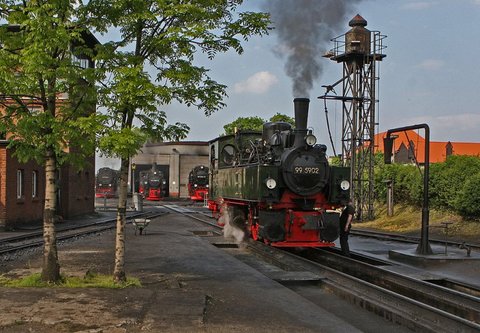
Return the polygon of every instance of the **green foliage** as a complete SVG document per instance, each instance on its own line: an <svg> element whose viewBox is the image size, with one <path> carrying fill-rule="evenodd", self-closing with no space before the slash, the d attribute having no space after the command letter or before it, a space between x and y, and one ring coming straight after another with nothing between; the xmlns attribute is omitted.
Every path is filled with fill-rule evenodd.
<svg viewBox="0 0 480 333"><path fill-rule="evenodd" d="M43 281L41 278L41 274L39 273L35 273L19 279L11 279L6 277L2 275L0 278L0 285L6 287L45 287L49 285L48 283Z"/></svg>
<svg viewBox="0 0 480 333"><path fill-rule="evenodd" d="M102 120L91 113L95 110L96 96L93 85L87 83L95 80L93 69L82 69L71 55L82 56L92 55L84 45L85 30L75 24L73 4L67 1L47 2L27 1L29 2L11 1L2 6L2 18L6 23L0 29L0 103L6 109L0 125L0 131L9 134L8 138L10 146L22 163L33 159L42 164L48 150L53 152L58 163L81 164L85 162L85 156L94 154L95 134L99 130L98 123ZM75 146L75 154L69 154L66 148ZM60 95L68 93L68 99L59 99Z"/></svg>
<svg viewBox="0 0 480 333"><path fill-rule="evenodd" d="M480 182L480 158L472 156L454 156L447 157L446 162L430 164L429 190L429 203L432 207L458 213L465 217L476 218L480 217ZM377 200L385 202L387 193L386 180L393 180L394 184L394 197L395 202L418 206L421 206L423 202L423 171L421 175L416 166L396 164L384 165L382 159L376 159L375 174L375 191Z"/></svg>
<svg viewBox="0 0 480 333"><path fill-rule="evenodd" d="M240 117L230 123L224 125L225 135L235 134L235 128L237 131L242 130L259 131L260 133L263 129L263 124L267 122L266 120L260 117L256 116L249 117ZM290 123L294 128L295 122L294 118L278 113L277 113L271 117L269 121L272 122L285 122Z"/></svg>
<svg viewBox="0 0 480 333"><path fill-rule="evenodd" d="M421 203L421 198L423 186L422 176L416 166L410 165L391 164L389 165L384 165L376 170L375 175L375 185L377 198L381 200L386 200L387 187L386 182L388 180L392 181L394 185L394 196L396 201L403 202L416 205Z"/></svg>
<svg viewBox="0 0 480 333"><path fill-rule="evenodd" d="M337 156L333 156L329 158L330 161L330 165L333 166L343 166L343 163L341 157Z"/></svg>
<svg viewBox="0 0 480 333"><path fill-rule="evenodd" d="M284 122L288 123L292 125L292 127L295 127L295 119L289 116L278 113L277 113L269 119L272 122Z"/></svg>
<svg viewBox="0 0 480 333"><path fill-rule="evenodd" d="M480 171L475 174L471 175L465 182L461 190L458 194L456 198L456 210L463 216L480 220Z"/></svg>
<svg viewBox="0 0 480 333"><path fill-rule="evenodd" d="M110 129L106 129L104 134L99 140L99 145L98 147L101 152L107 156L114 156L128 159L130 156L134 156L148 138L147 135L138 128L124 128L119 130L115 128Z"/></svg>
<svg viewBox="0 0 480 333"><path fill-rule="evenodd" d="M133 2L125 0L90 0L86 6L81 7L79 13L86 25L94 27L97 31L106 32L112 29L118 29L117 38L105 44L97 50L97 59L103 72L103 83L99 88L99 104L105 108L110 116L109 129L105 134L116 136L126 134L135 144L130 151L121 145L115 145L112 138L101 144L101 149L107 148L106 154L123 157L139 148L136 144L142 140L153 139L160 141L171 139L176 140L185 138L190 126L179 123L168 125L166 114L161 107L176 101L188 107L194 107L208 115L224 107L223 99L226 95L226 86L215 81L210 77L208 69L195 65L194 60L203 53L211 60L218 54L232 49L239 54L243 53L242 40L246 41L250 36L267 34L268 15L263 13L238 12L238 6L244 1L236 0L222 0L218 1L202 0L184 2L174 1L146 0ZM132 140L131 136L138 131L123 132L124 128L131 128L136 126L148 135Z"/></svg>
<svg viewBox="0 0 480 333"><path fill-rule="evenodd" d="M241 130L262 131L265 120L257 116L253 116L249 117L239 117L234 121L228 124L224 125L225 135L235 134L235 130L239 131Z"/></svg>
<svg viewBox="0 0 480 333"><path fill-rule="evenodd" d="M432 165L430 178L431 194L433 205L440 207L445 207L449 209L455 210L457 206L458 202L457 196L461 193L466 182L468 180L473 176L480 173L480 158L471 156L451 156L443 163L437 163Z"/></svg>
<svg viewBox="0 0 480 333"><path fill-rule="evenodd" d="M15 288L20 287L34 287L38 288L53 287L80 288L114 288L114 289L130 287L141 287L141 284L138 278L128 278L125 283L118 284L113 282L113 278L109 275L93 274L87 274L83 277L64 277L57 283L49 283L42 280L40 273L35 273L19 279L11 279L4 276L0 276L0 286L5 287L11 287Z"/></svg>

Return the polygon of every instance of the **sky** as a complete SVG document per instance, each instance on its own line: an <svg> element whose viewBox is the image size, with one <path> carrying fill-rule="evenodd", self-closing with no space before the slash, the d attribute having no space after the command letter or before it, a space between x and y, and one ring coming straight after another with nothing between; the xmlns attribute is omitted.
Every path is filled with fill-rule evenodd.
<svg viewBox="0 0 480 333"><path fill-rule="evenodd" d="M267 119L277 113L293 116L293 97L310 97L309 127L313 128L318 142L328 144L328 153L333 154L327 133L323 100L318 99L325 91L322 85L332 84L342 77L342 64L320 56L334 46L330 39L343 34L349 30L348 22L358 13L368 22L367 29L377 31L387 36L383 43L387 47L383 52L386 56L380 64L378 74L377 109L378 133L394 128L424 123L429 124L431 141L480 142L480 95L478 87L480 67L477 63L480 52L480 0L427 0L423 1L391 0L245 0L240 10L259 11L272 10L272 4L286 12L300 12L302 23L312 19L324 20L313 25L311 37L320 39L314 42L313 60L318 66L310 88L300 96L293 92L294 80L287 74L286 65L290 49L286 43L286 38L294 33L280 23L268 36L255 37L244 43L244 52L241 56L233 52L218 55L214 60L200 59L198 63L210 69L211 77L220 83L227 85L226 107L208 117L201 111L176 104L164 107L169 122L184 122L191 128L186 141L208 141L223 133L223 126L240 117L258 116ZM328 101L327 106L332 135L337 152L341 150L342 108L340 101ZM97 169L103 165L114 166L113 162L98 158ZM313 6L303 13L297 6L305 2ZM284 8L293 1L296 8ZM335 90L341 95L341 85ZM298 27L294 21L292 29ZM278 38L283 32L284 38Z"/></svg>

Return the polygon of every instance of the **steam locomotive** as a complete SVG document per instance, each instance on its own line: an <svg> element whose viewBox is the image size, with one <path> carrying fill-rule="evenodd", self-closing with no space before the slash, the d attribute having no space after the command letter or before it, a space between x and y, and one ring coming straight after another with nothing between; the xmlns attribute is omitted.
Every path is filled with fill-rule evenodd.
<svg viewBox="0 0 480 333"><path fill-rule="evenodd" d="M242 132L217 138L209 142L211 171L210 176L209 207L219 218L219 223L231 226L242 230L243 234L277 247L325 247L334 245L334 240L339 236L339 219L340 207L349 199L350 171L347 167L330 166L326 154L326 145L316 143L316 138L307 127L309 99L297 97L294 101L295 121L295 129L287 122L268 122L263 125L263 132Z"/></svg>
<svg viewBox="0 0 480 333"><path fill-rule="evenodd" d="M203 201L207 197L208 193L209 182L209 178L208 171L209 173L209 168L203 165L199 165L194 167L189 174L188 189L189 195L191 200L198 201Z"/></svg>
<svg viewBox="0 0 480 333"><path fill-rule="evenodd" d="M99 169L96 176L96 180L95 193L96 197L105 197L109 198L118 196L119 176L119 171L112 169L108 167L104 167Z"/></svg>
<svg viewBox="0 0 480 333"><path fill-rule="evenodd" d="M159 171L155 162L152 166L152 169L145 171L140 171L139 176L140 177L139 184L139 192L146 200L153 201L158 201L165 197L167 190L167 181L162 171Z"/></svg>

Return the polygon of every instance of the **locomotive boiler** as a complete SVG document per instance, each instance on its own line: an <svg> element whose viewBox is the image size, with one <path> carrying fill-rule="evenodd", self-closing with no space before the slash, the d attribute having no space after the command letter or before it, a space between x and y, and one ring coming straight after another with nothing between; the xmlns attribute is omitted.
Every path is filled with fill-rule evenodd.
<svg viewBox="0 0 480 333"><path fill-rule="evenodd" d="M151 169L146 171L141 171L139 174L140 179L139 182L139 192L146 200L153 201L158 201L165 197L167 190L167 181L162 171L158 170L158 166L154 163Z"/></svg>
<svg viewBox="0 0 480 333"><path fill-rule="evenodd" d="M312 131L307 129L309 99L297 97L294 101L295 121L295 128L285 122L270 122L264 124L262 133L256 132L239 132L233 135L223 136L210 141L210 177L209 208L216 213L221 212L219 220L241 229L252 238L277 247L321 247L332 246L339 233L339 209L349 199L350 175L349 168L329 165L324 144L317 144Z"/></svg>
<svg viewBox="0 0 480 333"><path fill-rule="evenodd" d="M189 175L188 189L189 195L191 200L198 201L202 201L207 198L209 185L209 168L203 165L195 166L190 172Z"/></svg>
<svg viewBox="0 0 480 333"><path fill-rule="evenodd" d="M96 177L96 182L95 191L96 197L103 197L110 198L118 196L119 176L119 171L112 169L108 167L103 167L98 170Z"/></svg>

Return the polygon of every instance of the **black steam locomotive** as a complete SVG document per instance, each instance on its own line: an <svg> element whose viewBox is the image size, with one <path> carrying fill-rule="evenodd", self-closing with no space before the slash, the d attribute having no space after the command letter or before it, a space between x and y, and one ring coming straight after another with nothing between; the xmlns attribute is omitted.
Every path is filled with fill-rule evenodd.
<svg viewBox="0 0 480 333"><path fill-rule="evenodd" d="M316 139L311 130L307 130L307 124L309 100L305 98L298 98L294 100L295 116L295 130L290 124L282 122L270 122L263 125L263 133L255 132L239 132L234 135L223 136L210 141L210 158L211 164L209 200L209 208L218 215L220 224L228 224L242 230L253 238L278 247L319 247L332 246L339 233L339 208L348 200L350 184L350 168L330 166L326 154L326 145L316 144Z"/></svg>
<svg viewBox="0 0 480 333"><path fill-rule="evenodd" d="M202 201L206 198L208 194L209 180L209 168L203 165L199 165L194 167L189 174L188 189L189 195L191 200L198 201Z"/></svg>
<svg viewBox="0 0 480 333"><path fill-rule="evenodd" d="M167 190L167 181L162 171L159 171L155 162L152 166L152 169L145 171L140 171L139 176L140 177L139 184L139 192L146 200L153 201L158 201L165 197Z"/></svg>
<svg viewBox="0 0 480 333"><path fill-rule="evenodd" d="M96 197L104 197L109 198L118 196L119 176L119 171L112 169L108 167L103 167L98 170L96 177L96 182L95 191Z"/></svg>

